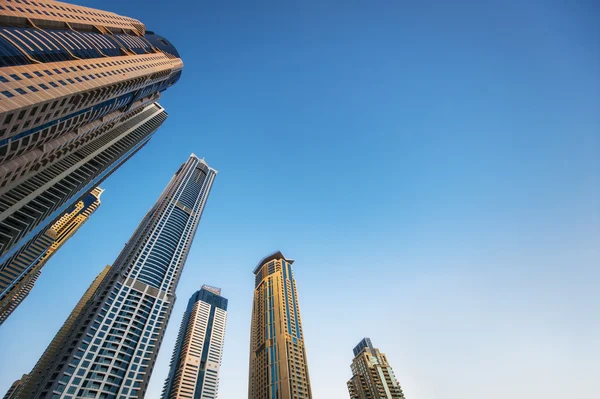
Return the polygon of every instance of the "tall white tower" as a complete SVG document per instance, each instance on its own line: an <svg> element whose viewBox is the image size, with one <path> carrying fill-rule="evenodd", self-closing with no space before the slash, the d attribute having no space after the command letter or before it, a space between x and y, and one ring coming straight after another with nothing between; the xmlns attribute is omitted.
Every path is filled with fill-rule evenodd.
<svg viewBox="0 0 600 399"><path fill-rule="evenodd" d="M225 331L228 300L220 296L221 289L204 285L201 289L192 295L183 318L179 334L171 362L171 368L163 390L163 399L176 399L191 398L214 399L218 397L219 370L221 363Z"/></svg>

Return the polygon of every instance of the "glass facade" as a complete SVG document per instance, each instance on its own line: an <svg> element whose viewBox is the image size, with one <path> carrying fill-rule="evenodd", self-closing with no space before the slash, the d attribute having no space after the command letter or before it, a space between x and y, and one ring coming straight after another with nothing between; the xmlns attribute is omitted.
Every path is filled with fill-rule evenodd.
<svg viewBox="0 0 600 399"><path fill-rule="evenodd" d="M65 156L60 161L49 166L42 172L24 181L0 195L0 262L4 263L18 252L25 243L45 228L77 200L103 181L146 144L168 115L157 103L143 107L142 112L137 113L120 125L95 141Z"/></svg>
<svg viewBox="0 0 600 399"><path fill-rule="evenodd" d="M57 398L72 399L81 397L124 398L143 398L175 299L175 290L214 179L217 172L193 154L174 176L155 205L144 218L113 265L110 271L98 289L97 295L87 303L81 315L61 342L61 348L43 374L36 374L37 381L34 385L37 389L25 393L27 398Z"/></svg>

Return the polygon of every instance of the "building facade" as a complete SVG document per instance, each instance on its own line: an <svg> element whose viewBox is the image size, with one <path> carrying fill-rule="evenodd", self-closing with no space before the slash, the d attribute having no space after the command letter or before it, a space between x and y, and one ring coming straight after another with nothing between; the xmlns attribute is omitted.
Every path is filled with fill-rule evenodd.
<svg viewBox="0 0 600 399"><path fill-rule="evenodd" d="M166 118L166 113L156 102L164 91L179 79L183 66L176 49L164 38L146 29L140 21L103 11L50 0L7 0L0 3L0 264L5 261L79 199L86 194L143 146Z"/></svg>
<svg viewBox="0 0 600 399"><path fill-rule="evenodd" d="M53 254L84 224L100 205L100 196L104 190L97 187L70 208L54 223L50 227L28 242L11 262L0 265L0 326L6 320L31 291L44 266Z"/></svg>
<svg viewBox="0 0 600 399"><path fill-rule="evenodd" d="M351 368L353 376L347 383L349 394L351 399L404 399L405 397L389 363L385 355L373 346L369 338L364 338L353 350L355 356L352 363Z"/></svg>
<svg viewBox="0 0 600 399"><path fill-rule="evenodd" d="M215 176L217 172L193 154L177 171L156 203L144 218L100 284L96 293L86 304L80 315L57 345L59 349L43 373L36 374L37 380L32 389L24 392L22 398L56 398L71 399L83 397L113 399L144 398L146 390L175 300L175 291Z"/></svg>
<svg viewBox="0 0 600 399"><path fill-rule="evenodd" d="M62 354L66 344L65 339L70 333L93 297L97 293L100 286L108 274L111 266L106 266L98 275L85 292L70 314L30 373L21 378L21 384L15 390L12 399L32 397L33 393L40 390L42 382L46 379L46 374L52 370L52 366L59 360L58 357Z"/></svg>
<svg viewBox="0 0 600 399"><path fill-rule="evenodd" d="M311 399L312 396L298 300L297 288L292 269L293 260L285 258L281 252L277 252L264 258L255 269L255 286L252 312L249 375L249 399Z"/></svg>
<svg viewBox="0 0 600 399"><path fill-rule="evenodd" d="M187 308L184 314L170 366L170 372L165 384L162 395L162 399L216 399L218 395L219 375L224 341L228 300L221 296L221 289L205 285L190 298Z"/></svg>

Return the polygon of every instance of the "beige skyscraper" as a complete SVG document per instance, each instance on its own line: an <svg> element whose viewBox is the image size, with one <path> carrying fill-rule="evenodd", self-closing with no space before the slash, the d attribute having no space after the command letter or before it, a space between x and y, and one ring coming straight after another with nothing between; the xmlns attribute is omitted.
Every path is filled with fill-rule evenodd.
<svg viewBox="0 0 600 399"><path fill-rule="evenodd" d="M249 399L308 399L312 398L297 291L292 269L293 260L285 258L281 252L277 252L261 260L255 269L255 285L252 315L249 374Z"/></svg>
<svg viewBox="0 0 600 399"><path fill-rule="evenodd" d="M178 81L184 66L176 49L167 39L149 30L138 20L109 12L52 0L14 0L0 2L0 270L13 260L19 250L84 195L98 185L146 144L168 115L157 102L166 90Z"/></svg>
<svg viewBox="0 0 600 399"><path fill-rule="evenodd" d="M2 269L0 269L0 326L21 303L30 292L46 263L67 240L72 237L83 224L88 220L90 216L100 205L100 197L104 190L96 187L89 193L71 207L49 228L21 249L18 255Z"/></svg>
<svg viewBox="0 0 600 399"><path fill-rule="evenodd" d="M402 390L385 355L376 348L374 348L369 338L364 338L354 349L354 353L355 357L351 366L353 376L347 383L350 399L405 399Z"/></svg>

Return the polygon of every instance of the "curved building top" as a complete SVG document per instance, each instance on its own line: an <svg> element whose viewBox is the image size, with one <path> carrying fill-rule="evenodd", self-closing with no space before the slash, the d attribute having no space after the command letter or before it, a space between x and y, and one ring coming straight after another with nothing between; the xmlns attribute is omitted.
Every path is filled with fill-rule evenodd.
<svg viewBox="0 0 600 399"><path fill-rule="evenodd" d="M287 263L291 264L295 261L292 259L288 259L283 255L281 251L277 251L265 257L260 261L256 267L253 272L255 275L259 272L263 265L273 260L282 259L284 259Z"/></svg>
<svg viewBox="0 0 600 399"><path fill-rule="evenodd" d="M147 41L153 46L159 49L164 52L172 55L178 58L181 58L177 50L174 45L162 36L158 35L151 31L146 31L144 36Z"/></svg>
<svg viewBox="0 0 600 399"><path fill-rule="evenodd" d="M34 2L21 0L5 0L0 7L0 25L22 25L24 20L33 25L39 25L43 28L60 28L67 23L73 30L95 30L104 28L114 32L132 33L140 35L145 35L145 27L143 23L135 19L118 15L114 13L52 0L38 0Z"/></svg>

